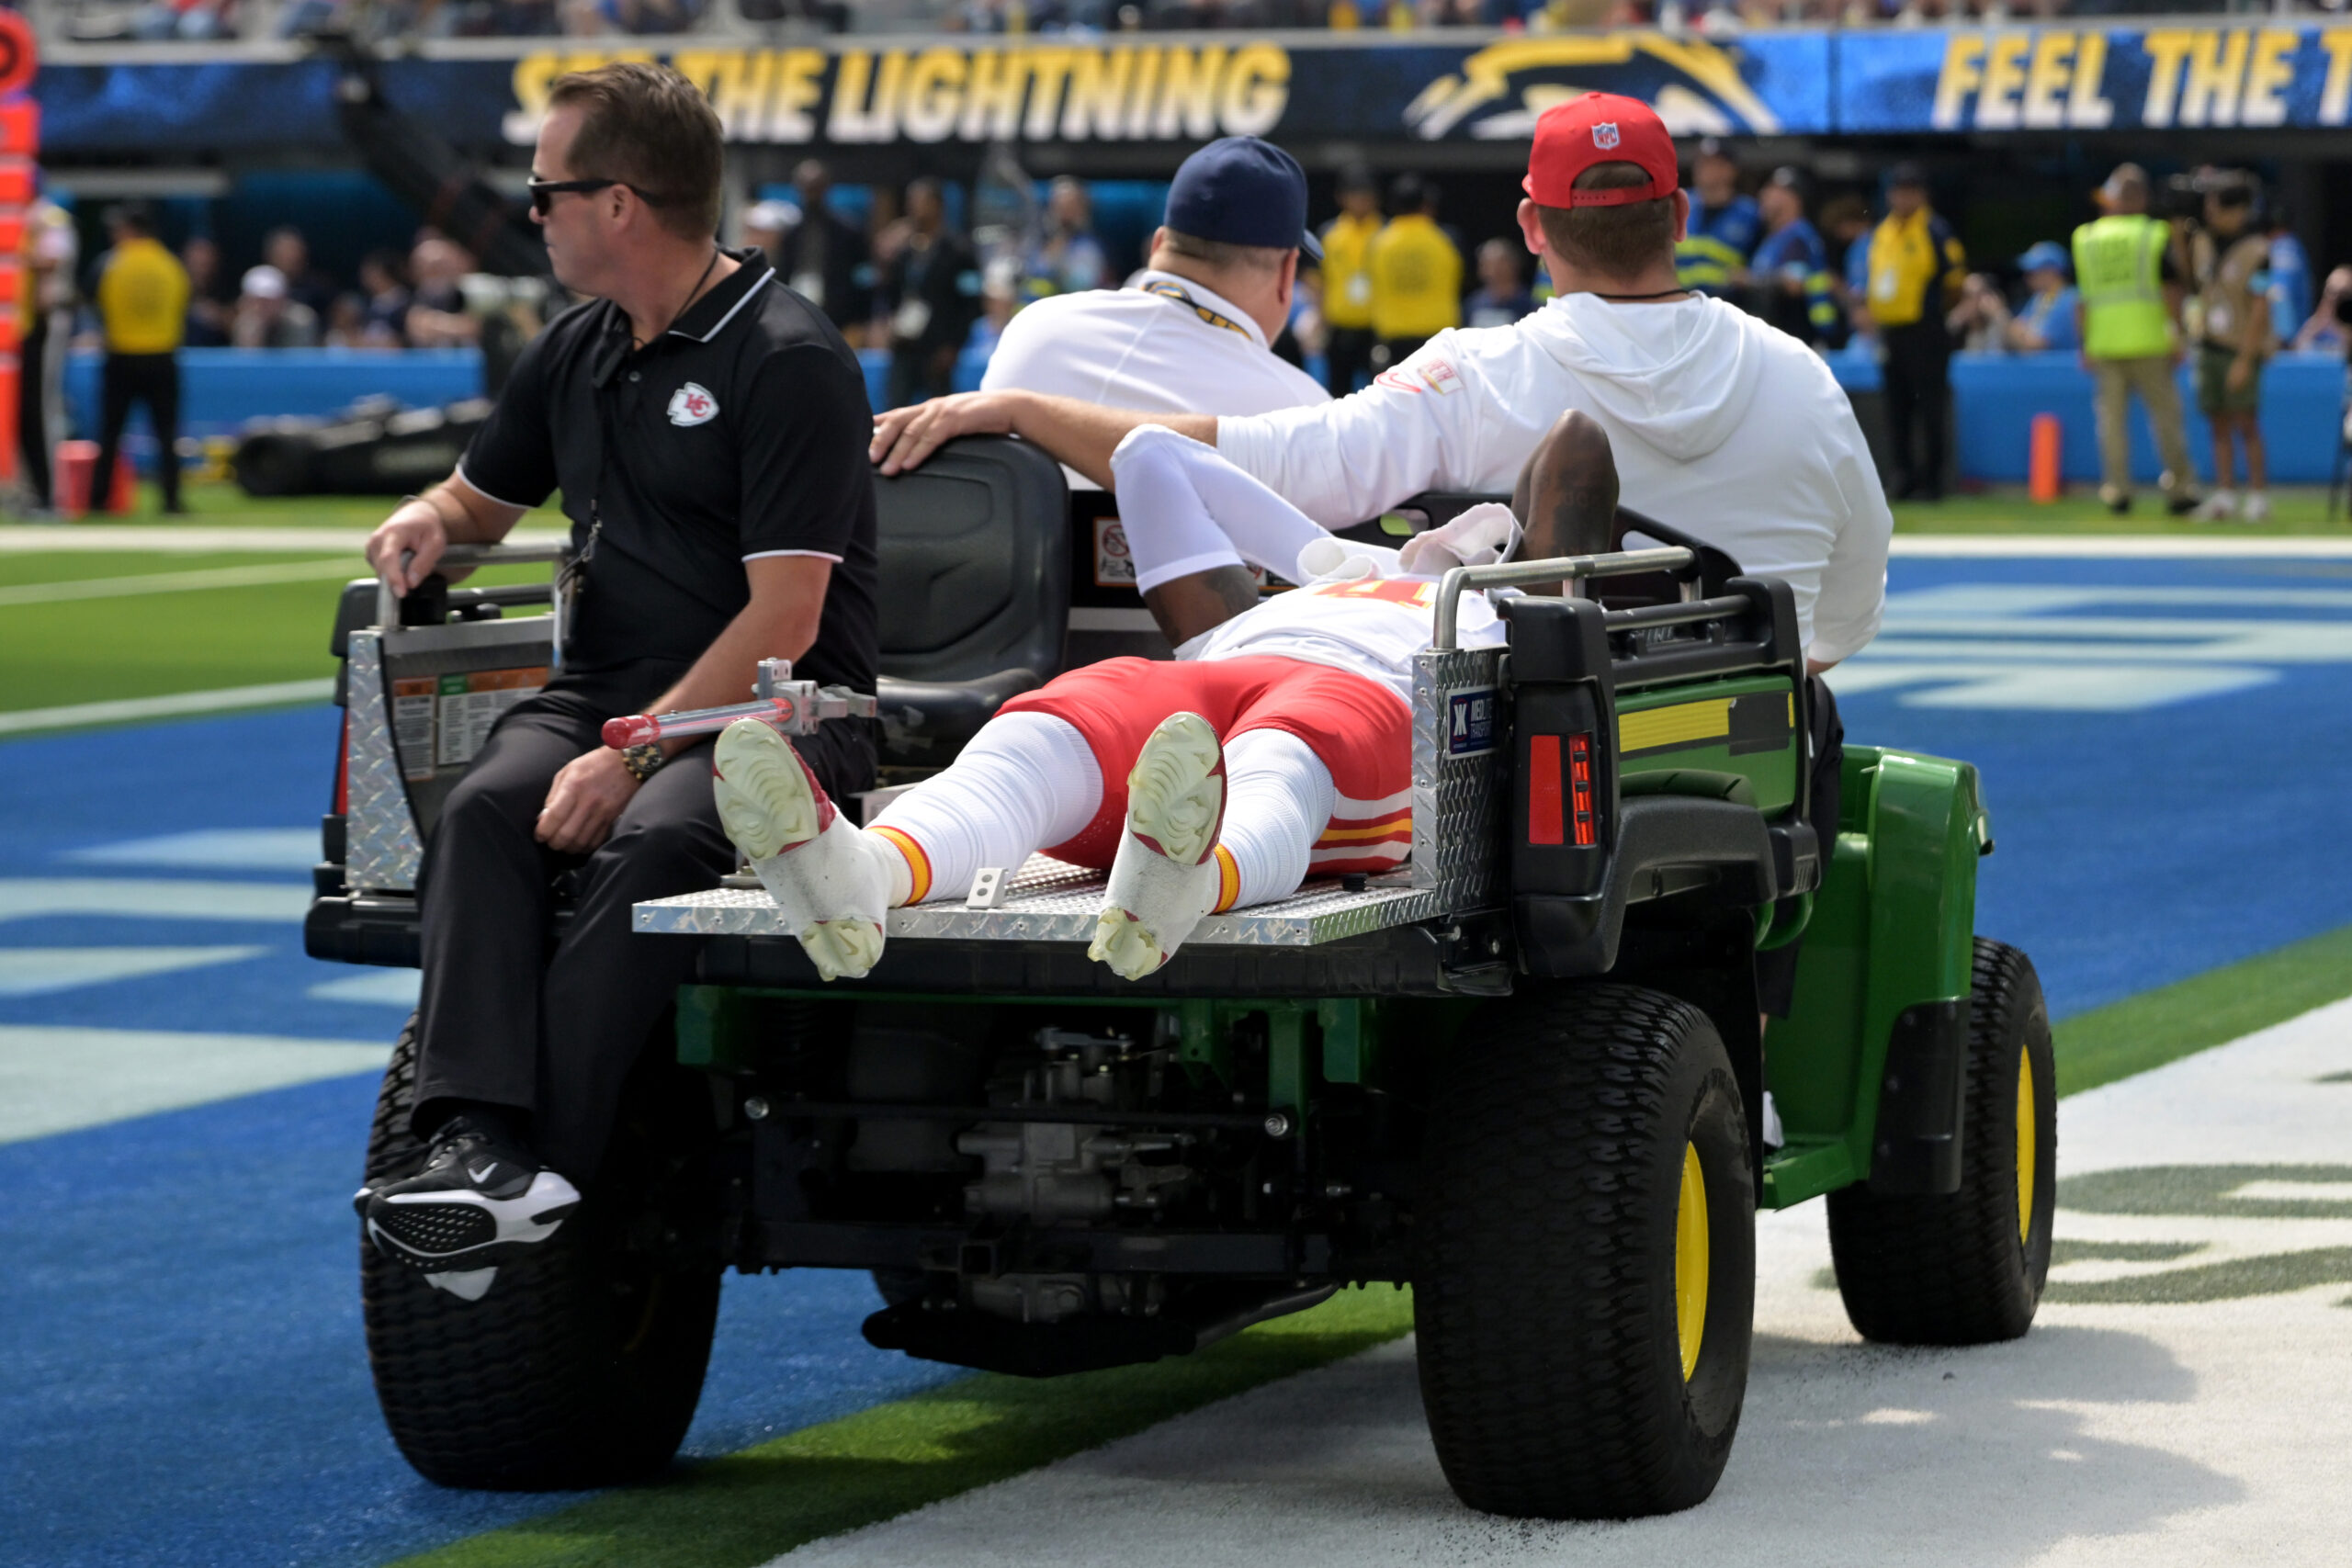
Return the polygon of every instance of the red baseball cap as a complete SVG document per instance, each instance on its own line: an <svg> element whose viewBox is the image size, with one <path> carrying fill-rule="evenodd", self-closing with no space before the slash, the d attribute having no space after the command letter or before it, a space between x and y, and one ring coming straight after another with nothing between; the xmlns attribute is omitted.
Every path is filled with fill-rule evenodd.
<svg viewBox="0 0 2352 1568"><path fill-rule="evenodd" d="M1595 92L1553 106L1539 118L1532 141L1529 170L1521 187L1538 205L1561 209L1623 205L1668 197L1679 188L1679 159L1664 122L1648 105L1629 96ZM1574 180L1594 165L1619 162L1634 163L1652 176L1648 185L1598 190L1575 190Z"/></svg>

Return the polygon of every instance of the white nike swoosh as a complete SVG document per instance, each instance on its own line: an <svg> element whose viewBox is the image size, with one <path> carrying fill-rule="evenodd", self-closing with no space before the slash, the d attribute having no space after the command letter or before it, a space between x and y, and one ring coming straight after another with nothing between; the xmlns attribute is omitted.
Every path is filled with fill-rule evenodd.
<svg viewBox="0 0 2352 1568"><path fill-rule="evenodd" d="M486 1181L491 1174L497 1168L496 1162L477 1170L469 1168L468 1173L470 1179L477 1184Z"/></svg>

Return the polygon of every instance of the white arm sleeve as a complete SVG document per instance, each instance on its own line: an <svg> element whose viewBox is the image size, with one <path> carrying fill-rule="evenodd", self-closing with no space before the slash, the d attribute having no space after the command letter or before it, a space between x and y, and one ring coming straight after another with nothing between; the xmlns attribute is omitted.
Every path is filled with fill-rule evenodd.
<svg viewBox="0 0 2352 1568"><path fill-rule="evenodd" d="M1243 561L1296 581L1304 581L1298 561L1302 547L1329 536L1285 500L1225 460L1216 450L1162 426L1145 424L1128 433L1113 454L1112 468L1122 524L1136 567L1137 591L1146 592L1175 578Z"/></svg>
<svg viewBox="0 0 2352 1568"><path fill-rule="evenodd" d="M1237 467L1280 494L1319 525L1337 529L1365 521L1412 495L1430 489L1464 488L1476 483L1477 410L1487 391L1476 384L1442 394L1428 388L1412 371L1427 356L1444 355L1457 367L1463 364L1445 332L1364 390L1326 403L1251 417L1218 419L1217 451Z"/></svg>
<svg viewBox="0 0 2352 1568"><path fill-rule="evenodd" d="M1838 662L1860 651L1875 637L1883 615L1892 516L1874 465L1857 428L1832 470L1846 510L1822 572L1818 595L1814 605L1808 658L1825 663Z"/></svg>

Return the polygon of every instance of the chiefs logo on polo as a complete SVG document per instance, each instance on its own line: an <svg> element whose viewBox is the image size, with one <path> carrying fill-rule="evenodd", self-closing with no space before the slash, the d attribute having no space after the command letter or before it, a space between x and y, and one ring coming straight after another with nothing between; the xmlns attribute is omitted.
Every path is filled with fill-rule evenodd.
<svg viewBox="0 0 2352 1568"><path fill-rule="evenodd" d="M695 382L686 382L675 391L668 403L667 413L670 422L675 426L689 427L703 424L714 418L719 411L718 400L708 389Z"/></svg>
<svg viewBox="0 0 2352 1568"><path fill-rule="evenodd" d="M1592 140L1597 149L1604 151L1616 149L1620 143L1620 133L1618 125L1614 122L1601 122L1592 127Z"/></svg>

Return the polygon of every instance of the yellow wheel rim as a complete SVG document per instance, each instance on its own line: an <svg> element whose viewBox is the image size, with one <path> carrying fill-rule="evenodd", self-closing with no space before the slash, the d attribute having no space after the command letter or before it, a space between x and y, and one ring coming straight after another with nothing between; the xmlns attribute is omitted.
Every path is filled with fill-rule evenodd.
<svg viewBox="0 0 2352 1568"><path fill-rule="evenodd" d="M2021 1049L2016 1106L2016 1184L2018 1232L2021 1245L2029 1244L2033 1211L2037 1145L2035 1099L2030 1053Z"/></svg>
<svg viewBox="0 0 2352 1568"><path fill-rule="evenodd" d="M1675 1279L1677 1322L1682 1373L1687 1383L1693 1374L1700 1358L1708 1299L1710 1245L1705 1186L1696 1145L1687 1144L1680 1181L1676 1228Z"/></svg>

